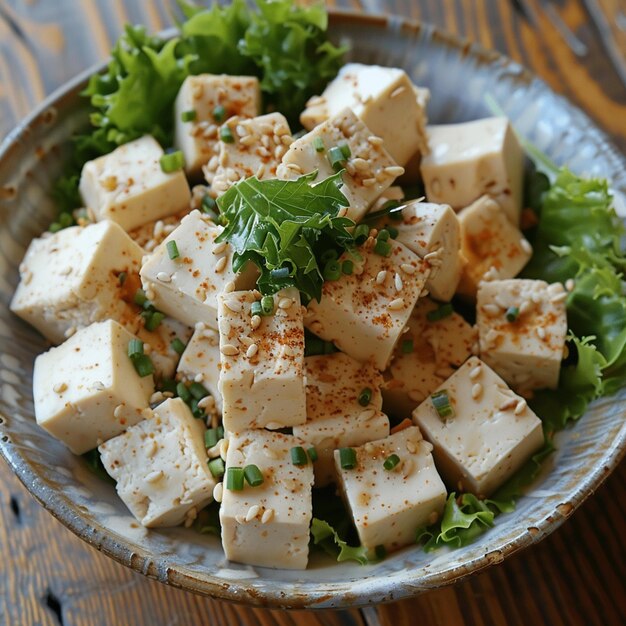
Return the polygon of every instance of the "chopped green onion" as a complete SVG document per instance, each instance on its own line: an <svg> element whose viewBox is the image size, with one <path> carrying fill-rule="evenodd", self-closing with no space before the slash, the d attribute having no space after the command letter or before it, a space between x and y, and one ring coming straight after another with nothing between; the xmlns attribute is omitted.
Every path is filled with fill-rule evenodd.
<svg viewBox="0 0 626 626"><path fill-rule="evenodd" d="M307 458L306 452L304 450L301 446L296 446L291 448L290 452L292 463L297 466L305 465L308 463Z"/></svg>
<svg viewBox="0 0 626 626"><path fill-rule="evenodd" d="M201 207L203 212L209 214L215 214L217 205L216 201L213 197L206 193L203 198L201 203Z"/></svg>
<svg viewBox="0 0 626 626"><path fill-rule="evenodd" d="M344 158L345 159L346 159L350 158L351 154L351 152L350 148L348 144L344 142L338 146Z"/></svg>
<svg viewBox="0 0 626 626"><path fill-rule="evenodd" d="M217 429L218 434L218 438L220 439L224 438L224 430L223 426L218 426Z"/></svg>
<svg viewBox="0 0 626 626"><path fill-rule="evenodd" d="M505 314L507 321L512 323L516 321L517 321L520 312L518 307L512 306L507 309L507 310Z"/></svg>
<svg viewBox="0 0 626 626"><path fill-rule="evenodd" d="M389 234L392 239L396 239L397 238L399 234L399 230L393 226L387 225L386 228L389 233Z"/></svg>
<svg viewBox="0 0 626 626"><path fill-rule="evenodd" d="M328 249L323 252L320 256L320 262L325 263L332 260L336 260L338 258L338 254L336 250L332 249Z"/></svg>
<svg viewBox="0 0 626 626"><path fill-rule="evenodd" d="M390 237L390 235L389 231L385 229L381 229L378 233L377 238L378 240L383 241L388 241Z"/></svg>
<svg viewBox="0 0 626 626"><path fill-rule="evenodd" d="M185 343L179 338L177 337L171 341L170 346L174 351L180 355L182 355L186 347Z"/></svg>
<svg viewBox="0 0 626 626"><path fill-rule="evenodd" d="M354 265L353 261L349 260L345 260L342 264L342 272L347 275L351 275L352 274L354 269Z"/></svg>
<svg viewBox="0 0 626 626"><path fill-rule="evenodd" d="M263 296L261 299L261 307L262 315L267 316L271 315L274 310L274 300L273 296Z"/></svg>
<svg viewBox="0 0 626 626"><path fill-rule="evenodd" d="M177 151L162 155L160 159L160 164L161 168L164 173L171 173L183 169L185 164L183 155L181 151Z"/></svg>
<svg viewBox="0 0 626 626"><path fill-rule="evenodd" d="M311 447L307 449L307 453L311 462L315 462L318 458L318 454L315 448Z"/></svg>
<svg viewBox="0 0 626 626"><path fill-rule="evenodd" d="M215 121L219 123L220 123L225 119L226 113L225 107L221 105L217 105L213 110L212 115Z"/></svg>
<svg viewBox="0 0 626 626"><path fill-rule="evenodd" d="M149 315L145 317L144 326L148 331L153 331L157 329L162 322L165 317L165 314L159 311L151 311Z"/></svg>
<svg viewBox="0 0 626 626"><path fill-rule="evenodd" d="M191 394L195 399L200 400L205 397L209 395L209 391L207 390L205 386L198 382L194 382L190 385L189 390Z"/></svg>
<svg viewBox="0 0 626 626"><path fill-rule="evenodd" d="M414 341L411 339L405 339L407 340L403 340L401 348L403 354L409 354L413 352L414 350Z"/></svg>
<svg viewBox="0 0 626 626"><path fill-rule="evenodd" d="M217 428L211 428L205 431L205 446L208 450L213 447L218 443L221 438L219 436L219 432Z"/></svg>
<svg viewBox="0 0 626 626"><path fill-rule="evenodd" d="M446 390L441 390L443 391L436 392L431 395L431 399L432 403L438 414L440 418L446 418L454 416L454 410L450 402L450 399Z"/></svg>
<svg viewBox="0 0 626 626"><path fill-rule="evenodd" d="M325 265L323 271L323 276L324 280L329 281L333 281L338 280L341 276L341 264L336 260L329 260Z"/></svg>
<svg viewBox="0 0 626 626"><path fill-rule="evenodd" d="M197 116L197 111L192 109L190 110L184 111L182 112L180 117L182 122L190 122L195 120Z"/></svg>
<svg viewBox="0 0 626 626"><path fill-rule="evenodd" d="M127 278L127 272L123 271L118 275L118 281L121 287L125 282Z"/></svg>
<svg viewBox="0 0 626 626"><path fill-rule="evenodd" d="M192 395L187 387L183 382L179 382L176 387L176 393L185 403L189 403L192 399Z"/></svg>
<svg viewBox="0 0 626 626"><path fill-rule="evenodd" d="M323 152L325 149L324 143L321 137L317 136L313 141L313 146L317 153L318 152Z"/></svg>
<svg viewBox="0 0 626 626"><path fill-rule="evenodd" d="M140 288L135 292L134 297L134 303L138 305L139 306L144 306L144 304L149 301L148 300L146 295L143 289Z"/></svg>
<svg viewBox="0 0 626 626"><path fill-rule="evenodd" d="M243 471L245 479L251 487L257 487L264 483L264 479L263 475L257 465L251 464L246 466L245 466Z"/></svg>
<svg viewBox="0 0 626 626"><path fill-rule="evenodd" d="M358 401L361 406L368 406L371 400L372 396L372 388L366 387L360 392L358 397Z"/></svg>
<svg viewBox="0 0 626 626"><path fill-rule="evenodd" d="M243 468L239 467L230 467L226 469L226 478L225 483L226 489L233 491L239 491L243 490L244 486L244 472Z"/></svg>
<svg viewBox="0 0 626 626"><path fill-rule="evenodd" d="M370 229L369 225L363 224L358 224L354 230L353 235L356 245L362 245L367 239L369 235Z"/></svg>
<svg viewBox="0 0 626 626"><path fill-rule="evenodd" d="M172 260L179 258L180 254L175 240L171 240L167 242L166 247L168 254L169 258Z"/></svg>
<svg viewBox="0 0 626 626"><path fill-rule="evenodd" d="M128 355L131 359L137 356L144 354L144 346L143 342L139 339L134 338L129 341L128 346Z"/></svg>
<svg viewBox="0 0 626 626"><path fill-rule="evenodd" d="M335 146L330 148L327 152L327 157L329 162L331 166L336 171L340 170L345 162L346 158L342 150L339 146Z"/></svg>
<svg viewBox="0 0 626 626"><path fill-rule="evenodd" d="M222 126L220 129L220 139L225 143L234 143L235 139L230 128L227 126Z"/></svg>
<svg viewBox="0 0 626 626"><path fill-rule="evenodd" d="M131 359L134 366L136 370L140 377L144 377L150 375L154 373L154 367L153 363L151 359L147 354L141 354L136 356Z"/></svg>
<svg viewBox="0 0 626 626"><path fill-rule="evenodd" d="M340 465L342 469L355 469L357 462L356 451L352 448L349 447L339 448Z"/></svg>
<svg viewBox="0 0 626 626"><path fill-rule="evenodd" d="M176 396L176 388L177 382L173 379L162 379L158 388L161 392L169 392Z"/></svg>
<svg viewBox="0 0 626 626"><path fill-rule="evenodd" d="M260 301L255 301L251 303L251 307L250 311L252 316L258 315L259 316L263 315L262 306Z"/></svg>
<svg viewBox="0 0 626 626"><path fill-rule="evenodd" d="M433 322L441 320L449 316L454 313L454 309L451 303L446 303L439 306L438 308L428 312L426 316L428 321Z"/></svg>
<svg viewBox="0 0 626 626"><path fill-rule="evenodd" d="M290 274L290 271L288 267L280 267L282 268L277 268L270 271L270 274L273 279L281 279L288 278Z"/></svg>
<svg viewBox="0 0 626 626"><path fill-rule="evenodd" d="M392 245L388 241L377 239L374 248L375 253L385 257L389 257L392 251Z"/></svg>
<svg viewBox="0 0 626 626"><path fill-rule="evenodd" d="M400 462L400 457L396 454L391 454L383 461L383 466L385 470L390 471L396 468Z"/></svg>
<svg viewBox="0 0 626 626"><path fill-rule="evenodd" d="M224 475L225 471L225 465L223 460L219 457L208 461L208 467L210 471L214 478L219 479Z"/></svg>
<svg viewBox="0 0 626 626"><path fill-rule="evenodd" d="M200 419L201 418L205 418L206 416L204 409L199 407L198 404L199 401L195 398L192 398L189 404L190 409L194 418Z"/></svg>
<svg viewBox="0 0 626 626"><path fill-rule="evenodd" d="M378 560L382 560L386 557L387 553L385 546L381 544L382 545L377 545L375 548L375 556Z"/></svg>

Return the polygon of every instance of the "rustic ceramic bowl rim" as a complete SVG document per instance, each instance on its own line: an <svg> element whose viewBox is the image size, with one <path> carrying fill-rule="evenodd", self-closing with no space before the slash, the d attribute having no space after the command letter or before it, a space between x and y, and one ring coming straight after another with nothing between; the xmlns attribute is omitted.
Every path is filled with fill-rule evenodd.
<svg viewBox="0 0 626 626"><path fill-rule="evenodd" d="M337 583L320 583L318 590L287 595L278 588L269 592L250 591L243 579L239 585L189 576L174 566L167 566L167 581L160 575L159 558L142 549L132 549L122 541L115 540L104 528L97 528L85 521L71 502L40 481L37 474L10 443L7 436L0 438L0 453L20 480L41 505L64 525L84 541L126 566L149 577L185 590L222 599L272 608L313 608L332 597L334 607L353 607L416 595L422 591L453 583L503 560L504 558L536 541L530 533L521 534L498 549L445 571L426 576L412 577L407 572L353 583L353 588L348 592ZM602 459L568 497L567 511L551 511L536 525L538 538L543 538L558 528L572 511L594 492L626 453L626 429L622 428L619 435L608 449ZM392 19L404 29L417 30L427 28L433 37L442 41L462 54L476 57L487 63L516 64L506 56L419 22L394 16L368 15L330 9L329 14L331 23L351 20L375 27L387 26ZM59 105L63 100L74 97L77 90L83 88L90 75L106 67L104 62L82 72L52 93L8 134L0 146L0 161L9 157L12 148L48 110ZM576 111L586 120L598 137L612 149L614 156L619 154L606 135L584 113ZM531 72L524 68L521 73L524 81L541 81ZM170 29L163 34L171 37L176 30ZM575 108L562 97L556 96L570 107ZM626 169L622 155L618 156ZM4 422L0 413L0 425Z"/></svg>

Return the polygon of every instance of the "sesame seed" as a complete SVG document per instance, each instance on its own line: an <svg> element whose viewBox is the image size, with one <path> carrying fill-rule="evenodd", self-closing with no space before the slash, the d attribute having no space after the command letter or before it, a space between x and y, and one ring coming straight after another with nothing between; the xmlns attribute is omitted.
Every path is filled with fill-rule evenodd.
<svg viewBox="0 0 626 626"><path fill-rule="evenodd" d="M204 322L198 321L200 322L196 322L194 329L200 332L204 331L206 329L206 325Z"/></svg>
<svg viewBox="0 0 626 626"><path fill-rule="evenodd" d="M428 296L430 292L429 291L429 290L425 288L420 292L419 297L424 297Z"/></svg>
<svg viewBox="0 0 626 626"><path fill-rule="evenodd" d="M406 448L409 453L414 454L417 452L417 447L414 442L413 442L409 440L409 441L406 442Z"/></svg>
<svg viewBox="0 0 626 626"><path fill-rule="evenodd" d="M388 308L391 310L399 310L403 309L405 305L404 300L403 298L396 298L389 303Z"/></svg>
<svg viewBox="0 0 626 626"><path fill-rule="evenodd" d="M483 366L479 365L475 367L470 371L469 376L470 380L475 380L481 375L482 371L482 367Z"/></svg>
<svg viewBox="0 0 626 626"><path fill-rule="evenodd" d="M269 522L273 519L274 515L274 509L270 508L267 508L263 513L261 517L261 524L265 524Z"/></svg>
<svg viewBox="0 0 626 626"><path fill-rule="evenodd" d="M355 157L357 158L352 159L351 164L355 167L357 171L362 172L368 169L369 169L369 162L364 159L359 157Z"/></svg>
<svg viewBox="0 0 626 626"><path fill-rule="evenodd" d="M156 277L160 282L169 283L170 283L172 279L170 275L165 272L162 271L157 273Z"/></svg>
<svg viewBox="0 0 626 626"><path fill-rule="evenodd" d="M539 327L536 329L536 333L538 337L542 340L544 340L546 337L546 332L544 328L543 327Z"/></svg>
<svg viewBox="0 0 626 626"><path fill-rule="evenodd" d="M259 315L255 315L251 317L251 325L252 329L256 330L259 327L261 323L261 318Z"/></svg>
<svg viewBox="0 0 626 626"><path fill-rule="evenodd" d="M115 419L120 419L122 416L125 406L122 404L116 406L113 413Z"/></svg>
<svg viewBox="0 0 626 626"><path fill-rule="evenodd" d="M400 86L398 87L392 91L389 97L392 99L397 97L402 94L406 90L406 86Z"/></svg>
<svg viewBox="0 0 626 626"><path fill-rule="evenodd" d="M220 457L224 460L226 460L226 456L228 451L229 445L229 439L225 438L221 440L220 447Z"/></svg>
<svg viewBox="0 0 626 626"><path fill-rule="evenodd" d="M216 273L220 273L225 269L227 262L227 257L223 255L217 262L215 266L215 271ZM230 307L231 306L228 307L232 310L235 310Z"/></svg>
<svg viewBox="0 0 626 626"><path fill-rule="evenodd" d="M214 486L213 491L213 497L216 502L220 503L222 502L223 492L223 484L224 483L220 482Z"/></svg>
<svg viewBox="0 0 626 626"><path fill-rule="evenodd" d="M514 412L515 415L521 415L521 413L523 413L527 406L527 404L526 400L522 399L520 399L517 403Z"/></svg>
<svg viewBox="0 0 626 626"><path fill-rule="evenodd" d="M373 177L371 178L367 178L362 180L362 185L365 187L370 187L375 185L378 181L374 178Z"/></svg>
<svg viewBox="0 0 626 626"><path fill-rule="evenodd" d="M287 163L286 165L287 169L289 169L299 174L302 174L302 168L298 165L295 163Z"/></svg>
<svg viewBox="0 0 626 626"><path fill-rule="evenodd" d="M214 245L212 251L213 254L216 255L220 254L226 249L227 245L228 245L226 241L222 241Z"/></svg>
<svg viewBox="0 0 626 626"><path fill-rule="evenodd" d="M380 271L379 271L375 279L377 284L382 284L385 282L387 275L387 271L383 270L382 270Z"/></svg>
<svg viewBox="0 0 626 626"><path fill-rule="evenodd" d="M418 270L415 267L407 263L403 263L400 267L406 274L412 275Z"/></svg>
<svg viewBox="0 0 626 626"><path fill-rule="evenodd" d="M292 137L287 134L283 134L281 138L281 141L284 146L290 146L294 141L293 137Z"/></svg>
<svg viewBox="0 0 626 626"><path fill-rule="evenodd" d="M155 404L159 403L164 400L163 392L160 391L156 391L156 392L152 394L149 400L150 405L151 404Z"/></svg>
<svg viewBox="0 0 626 626"><path fill-rule="evenodd" d="M520 242L520 247L521 245L522 250L528 254L532 254L533 250L531 245L526 239L522 239Z"/></svg>
<svg viewBox="0 0 626 626"><path fill-rule="evenodd" d="M413 459L408 459L402 462L402 466L401 468L403 477L406 478L412 473L415 465Z"/></svg>
<svg viewBox="0 0 626 626"><path fill-rule="evenodd" d="M449 378L452 374L453 372L452 368L448 367L441 367L443 368L438 368L435 372L436 375L441 378L445 379Z"/></svg>
<svg viewBox="0 0 626 626"><path fill-rule="evenodd" d="M394 282L395 288L397 292L398 292L402 291L403 287L403 282L401 276L397 273L395 273Z"/></svg>
<svg viewBox="0 0 626 626"><path fill-rule="evenodd" d="M239 354L239 348L231 344L226 344L220 347L220 352L225 355L228 356L235 356Z"/></svg>
<svg viewBox="0 0 626 626"><path fill-rule="evenodd" d="M254 357L257 353L259 348L257 344L253 344L248 347L248 348L246 352L246 355L249 359Z"/></svg>
<svg viewBox="0 0 626 626"><path fill-rule="evenodd" d="M370 420L371 419L376 415L377 411L374 409L366 409L359 414L359 419L366 421Z"/></svg>
<svg viewBox="0 0 626 626"><path fill-rule="evenodd" d="M65 338L68 338L72 336L76 333L77 330L75 326L70 326L69 328L65 330L64 334Z"/></svg>
<svg viewBox="0 0 626 626"><path fill-rule="evenodd" d="M156 453L158 448L158 445L155 439L150 439L147 447L146 452L148 458L152 458Z"/></svg>
<svg viewBox="0 0 626 626"><path fill-rule="evenodd" d="M256 518L260 511L260 506L258 505L254 505L249 508L245 518L246 522L249 522Z"/></svg>
<svg viewBox="0 0 626 626"><path fill-rule="evenodd" d="M482 394L483 388L481 384L480 383L476 383L472 386L471 393L473 399L478 399L481 394Z"/></svg>
<svg viewBox="0 0 626 626"><path fill-rule="evenodd" d="M229 293L235 291L235 285L234 281L230 281L226 283L224 287L224 291L225 293Z"/></svg>
<svg viewBox="0 0 626 626"><path fill-rule="evenodd" d="M151 472L145 477L146 482L151 483L157 482L163 475L163 471L161 470L155 470Z"/></svg>
<svg viewBox="0 0 626 626"><path fill-rule="evenodd" d="M224 299L224 305L229 309L234 312L240 312L243 308L242 302L237 299L233 298Z"/></svg>
<svg viewBox="0 0 626 626"><path fill-rule="evenodd" d="M555 304L559 303L563 301L568 297L568 293L564 291L554 296L550 299L550 302Z"/></svg>
<svg viewBox="0 0 626 626"><path fill-rule="evenodd" d="M235 515L235 520L238 524L242 524L245 523L245 516L240 514L236 514L238 515Z"/></svg>
<svg viewBox="0 0 626 626"><path fill-rule="evenodd" d="M514 397L510 397L512 398L507 399L504 403L500 405L499 410L503 411L506 410L510 409L517 405L518 400Z"/></svg>
<svg viewBox="0 0 626 626"><path fill-rule="evenodd" d="M255 175L256 175L257 178L260 179L264 176L265 172L265 164L263 163L261 163L258 168Z"/></svg>
<svg viewBox="0 0 626 626"><path fill-rule="evenodd" d="M575 281L571 278L566 280L565 285L566 290L569 292L573 291L573 290L575 286Z"/></svg>
<svg viewBox="0 0 626 626"><path fill-rule="evenodd" d="M383 171L388 175L396 177L401 176L404 174L405 170L403 167L399 166L386 166Z"/></svg>
<svg viewBox="0 0 626 626"><path fill-rule="evenodd" d="M483 312L492 317L496 315L499 315L501 311L500 307L497 305L492 303L488 303L488 304L483 305L482 310Z"/></svg>
<svg viewBox="0 0 626 626"><path fill-rule="evenodd" d="M278 307L281 309L286 309L290 308L293 303L293 300L285 297L286 298L281 298L278 303Z"/></svg>
<svg viewBox="0 0 626 626"><path fill-rule="evenodd" d="M318 106L325 103L326 101L325 97L324 96L316 95L317 96L313 96L307 101L306 106L309 107L313 107Z"/></svg>
<svg viewBox="0 0 626 626"><path fill-rule="evenodd" d="M422 401L424 399L424 395L420 392L416 390L410 390L408 394L410 400L417 403Z"/></svg>
<svg viewBox="0 0 626 626"><path fill-rule="evenodd" d="M528 312L533 309L533 305L532 301L526 300L520 305L519 310L520 314L524 314Z"/></svg>
<svg viewBox="0 0 626 626"><path fill-rule="evenodd" d="M208 395L210 396L205 396L205 397L198 401L198 405L196 405L200 408L208 408L214 406L215 406L215 400L212 396ZM195 381L198 382L202 382L200 381Z"/></svg>
<svg viewBox="0 0 626 626"><path fill-rule="evenodd" d="M53 386L53 391L56 393L62 393L67 390L68 386L65 382L61 382L63 383L58 383Z"/></svg>
<svg viewBox="0 0 626 626"><path fill-rule="evenodd" d="M373 145L379 146L383 144L384 140L380 137L374 136L376 135L372 135L367 138L368 142Z"/></svg>

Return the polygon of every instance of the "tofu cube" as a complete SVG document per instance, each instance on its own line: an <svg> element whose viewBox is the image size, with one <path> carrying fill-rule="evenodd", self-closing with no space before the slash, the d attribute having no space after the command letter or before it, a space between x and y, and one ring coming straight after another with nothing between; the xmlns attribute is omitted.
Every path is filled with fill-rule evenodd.
<svg viewBox="0 0 626 626"><path fill-rule="evenodd" d="M343 176L343 184L340 189L348 201L347 217L357 222L363 217L374 202L404 171L392 158L382 145L383 141L361 122L350 109L345 109L291 144L277 170L277 177L281 179L295 179L302 175L317 171L316 181L320 181L336 173L328 157L328 151L332 148L346 144L351 154L347 159ZM325 149L318 151L316 143L320 139Z"/></svg>
<svg viewBox="0 0 626 626"><path fill-rule="evenodd" d="M345 354L338 352L333 354L305 357L307 423L293 427L293 434L315 447L318 457L314 464L315 486L322 487L336 480L333 453L336 448L357 445L389 436L389 420L382 410L382 396L380 390L383 381L382 376L371 364L363 364ZM369 403L362 405L358 399L364 389L370 389L371 395Z"/></svg>
<svg viewBox="0 0 626 626"><path fill-rule="evenodd" d="M278 292L274 297L274 314L261 317L251 315L251 304L259 299L255 292L233 292L220 295L218 318L221 353L219 387L223 402L223 423L226 431L237 433L247 429L260 428L278 429L306 423L306 405L304 371L304 331L299 291L293 287Z"/></svg>
<svg viewBox="0 0 626 626"><path fill-rule="evenodd" d="M156 407L150 417L118 436L99 446L102 461L107 471L117 482L116 488L120 497L137 520L146 527L165 527L178 525L187 519L193 520L197 511L211 502L215 480L208 468L208 458L204 443L205 427L201 420L194 419L188 406L179 398L167 400Z"/></svg>
<svg viewBox="0 0 626 626"><path fill-rule="evenodd" d="M129 231L148 222L170 215L182 210L190 204L190 190L183 170L167 173L162 170L159 160L165 152L153 137L147 135L119 147L112 152L87 163L83 166L79 186L80 193L86 207L91 210L97 221L109 219L118 223L124 230Z"/></svg>
<svg viewBox="0 0 626 626"><path fill-rule="evenodd" d="M183 353L178 364L177 373L189 380L195 380L200 376L202 383L208 390L215 401L217 414L222 415L223 406L222 397L219 388L220 356L218 331L201 326L196 328Z"/></svg>
<svg viewBox="0 0 626 626"><path fill-rule="evenodd" d="M139 377L128 355L128 342L135 337L113 320L107 320L80 330L64 343L38 356L35 362L33 377L33 389L35 413L38 424L52 435L63 442L76 454L81 454L94 448L101 443L119 434L129 427L144 419L154 387L152 376Z"/></svg>
<svg viewBox="0 0 626 626"><path fill-rule="evenodd" d="M308 557L309 528L312 517L312 495L313 469L311 464L297 466L293 464L290 451L293 447L307 445L295 436L255 429L230 437L226 460L226 468L244 468L249 465L257 465L263 476L263 484L254 488L246 483L240 492L224 488L220 510L222 542L227 559L256 566L290 569L306 569Z"/></svg>
<svg viewBox="0 0 626 626"><path fill-rule="evenodd" d="M421 107L416 96L415 87L404 70L394 68L354 63L350 63L343 66L335 79L328 84L321 97L312 98L301 115L301 123L308 131L347 108L351 109L374 134L383 138L386 150L399 165L405 165L416 152L428 153L425 128L426 124L425 108Z"/></svg>
<svg viewBox="0 0 626 626"><path fill-rule="evenodd" d="M481 282L477 297L477 323L480 340L480 353L482 360L491 367L510 385L519 392L542 388L555 389L558 385L560 368L567 332L566 299L568 294L560 283L549 284L540 280L511 279ZM507 320L507 312L517 309L518 317L512 321Z"/></svg>
<svg viewBox="0 0 626 626"><path fill-rule="evenodd" d="M232 252L229 243L215 243L215 239L221 234L223 228L215 226L208 217L195 210L182 219L179 226L160 244L142 267L140 274L147 293L156 308L192 327L199 321L217 329L217 297L231 281L238 290L252 288L256 281L256 267L248 263L241 273L235 274L232 269ZM175 241L180 257L171 260L166 245L171 241Z"/></svg>
<svg viewBox="0 0 626 626"><path fill-rule="evenodd" d="M509 221L497 202L486 196L484 196L462 211L458 215L461 226L461 252L466 261L458 288L459 293L471 299L475 299L479 283L485 277L504 279L513 278L522 270L532 255L532 248L519 229Z"/></svg>
<svg viewBox="0 0 626 626"><path fill-rule="evenodd" d="M240 180L254 176L261 180L276 178L277 168L289 146L293 141L288 122L281 113L272 113L244 121L237 117L231 118L224 126L229 129L234 140L230 143L219 141L219 157L211 185L213 192L218 196L226 192L232 185ZM211 166L206 166L205 171L210 170Z"/></svg>
<svg viewBox="0 0 626 626"><path fill-rule="evenodd" d="M457 124L430 126L426 129L430 152L421 159L421 171L428 201L448 205L457 210L467 206L484 194L488 194L496 199L513 225L519 226L523 192L524 153L507 118L503 117L494 117Z"/></svg>
<svg viewBox="0 0 626 626"><path fill-rule="evenodd" d="M321 301L311 300L305 318L305 326L322 339L334 342L339 349L360 362L370 362L381 371L386 368L395 346L424 287L429 274L428 264L403 245L390 239L391 252L388 257L378 254L372 249L364 247L359 249L361 260L354 262L354 272L349 275L343 274L337 281L326 281L323 286ZM345 253L339 261L352 260L350 253Z"/></svg>
<svg viewBox="0 0 626 626"><path fill-rule="evenodd" d="M399 231L396 239L429 263L431 270L426 286L432 297L441 301L450 301L454 295L461 277L464 261L460 253L461 243L461 228L456 214L449 206L414 201L407 204L402 211L402 220L391 223Z"/></svg>
<svg viewBox="0 0 626 626"><path fill-rule="evenodd" d="M386 382L383 388L384 411L399 418L410 418L412 412L419 404L439 387L444 381L478 349L478 337L476 329L466 322L462 316L454 312L439 319L432 320L428 317L437 317L441 306L428 298L422 298L418 302L407 324L409 330L401 336L388 369L385 373Z"/></svg>
<svg viewBox="0 0 626 626"><path fill-rule="evenodd" d="M32 241L20 266L20 281L11 303L11 310L33 326L54 344L60 343L76 329L107 318L116 319L126 326L133 327L137 309L130 305L133 293L128 293L130 286L139 284L136 277L141 265L143 252L115 222L107 221L82 227L77 226L68 228ZM126 280L119 279L124 272Z"/></svg>
<svg viewBox="0 0 626 626"><path fill-rule="evenodd" d="M246 117L253 117L259 114L261 99L259 82L256 77L202 74L187 77L180 88L175 103L175 146L182 151L185 159L185 171L192 176L199 173L201 167L209 162L219 151L218 128L223 121L233 116ZM216 107L223 107L223 116L218 108L217 120L215 115ZM194 118L186 121L182 118L187 116Z"/></svg>
<svg viewBox="0 0 626 626"><path fill-rule="evenodd" d="M350 511L362 545L372 551L382 545L388 552L415 543L416 530L420 527L434 523L442 514L446 499L446 489L437 471L431 454L432 446L423 439L419 429L412 426L383 439L368 443L355 448L357 463L355 469L341 469L339 450L335 451L335 461L342 493ZM390 470L384 469L383 464L393 453L401 459L396 467Z"/></svg>
<svg viewBox="0 0 626 626"><path fill-rule="evenodd" d="M413 419L434 447L433 453L438 470L452 488L471 492L478 496L489 496L510 477L542 446L544 441L541 422L527 405L526 400L515 394L497 374L477 357L472 357L436 390L446 391L455 415L445 418L440 417L429 397L413 413Z"/></svg>

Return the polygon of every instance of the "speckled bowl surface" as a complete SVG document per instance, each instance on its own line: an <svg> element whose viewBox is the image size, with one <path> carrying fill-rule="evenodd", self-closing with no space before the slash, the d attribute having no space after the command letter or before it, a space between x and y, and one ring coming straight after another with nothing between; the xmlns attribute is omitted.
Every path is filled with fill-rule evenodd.
<svg viewBox="0 0 626 626"><path fill-rule="evenodd" d="M596 488L623 456L626 445L626 392L600 401L574 426L557 436L558 451L549 460L527 496L521 499L516 512L499 517L496 527L467 548L426 554L417 546L409 547L374 565L338 564L319 554L314 554L306 571L291 571L256 568L225 562L219 539L180 528L147 532L136 524L110 485L100 480L88 470L85 464L35 425L31 387L33 358L48 347L39 335L9 312L8 305L18 279L18 265L30 240L46 229L54 210L46 194L52 179L59 173L70 134L87 122L85 103L78 95L88 75L82 75L53 95L6 139L0 150L0 452L32 494L59 520L83 539L125 565L167 584L220 598L271 607L346 607L401 599L452 582L495 563L550 534ZM566 163L576 172L608 177L616 193L618 211L626 194L626 162L590 119L518 65L496 54L439 33L429 27L391 18L372 18L335 13L331 17L332 38L351 44L351 59L404 68L416 83L432 89L429 116L433 122L460 121L489 115L483 96L490 93L521 132L558 163Z"/></svg>

